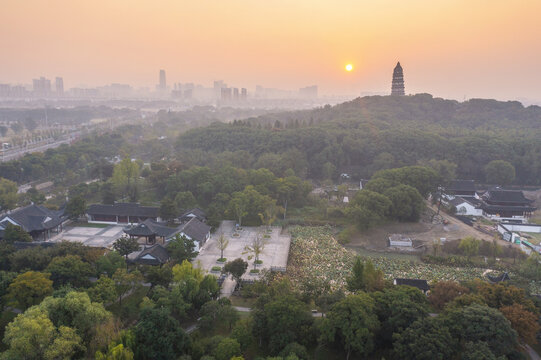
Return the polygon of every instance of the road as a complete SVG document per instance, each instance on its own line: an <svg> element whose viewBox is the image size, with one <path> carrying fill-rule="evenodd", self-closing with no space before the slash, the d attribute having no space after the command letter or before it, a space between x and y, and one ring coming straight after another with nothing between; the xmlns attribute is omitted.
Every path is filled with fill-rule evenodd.
<svg viewBox="0 0 541 360"><path fill-rule="evenodd" d="M528 353L529 356L531 360L541 360L541 358L528 344L524 344L524 348Z"/></svg>

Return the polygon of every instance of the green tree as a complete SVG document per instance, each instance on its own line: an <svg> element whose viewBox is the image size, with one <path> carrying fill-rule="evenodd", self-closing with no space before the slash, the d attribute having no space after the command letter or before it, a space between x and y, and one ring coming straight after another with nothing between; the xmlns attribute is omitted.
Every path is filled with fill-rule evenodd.
<svg viewBox="0 0 541 360"><path fill-rule="evenodd" d="M136 238L126 237L127 236L122 236L113 243L113 249L121 255L125 257L126 262L127 264L127 259L128 255L135 251L139 250L140 247L138 243Z"/></svg>
<svg viewBox="0 0 541 360"><path fill-rule="evenodd" d="M166 309L144 309L141 313L140 318L135 328L137 358L142 359L164 360L177 358L180 354L184 354L190 349L190 338L182 329L178 321L171 317Z"/></svg>
<svg viewBox="0 0 541 360"><path fill-rule="evenodd" d="M46 350L54 339L56 328L48 317L47 312L37 307L33 307L18 316L6 326L3 342L8 346L8 350L2 355L2 359L44 359Z"/></svg>
<svg viewBox="0 0 541 360"><path fill-rule="evenodd" d="M378 332L378 341L385 346L390 346L392 342L392 333L400 333L415 321L424 318L428 316L428 303L425 295L419 289L408 286L396 286L394 287L385 289L380 292L375 292L371 294L375 301L375 312L381 324L381 328Z"/></svg>
<svg viewBox="0 0 541 360"><path fill-rule="evenodd" d="M415 322L402 332L393 334L393 350L397 357L406 360L442 360L454 358L457 352L457 343L452 337L448 329L439 318L426 318Z"/></svg>
<svg viewBox="0 0 541 360"><path fill-rule="evenodd" d="M96 261L97 274L100 275L105 274L110 277L113 275L118 268L122 268L126 266L126 262L124 257L116 251L111 251L99 257Z"/></svg>
<svg viewBox="0 0 541 360"><path fill-rule="evenodd" d="M254 257L254 269L256 269L256 265L260 262L259 257L264 250L264 249L266 242L264 237L259 233L257 233L255 237L252 240L250 244L245 246L244 251L249 253L253 253Z"/></svg>
<svg viewBox="0 0 541 360"><path fill-rule="evenodd" d="M160 213L161 218L167 221L170 221L179 216L178 211L177 205L176 205L175 201L167 197L161 201L159 214Z"/></svg>
<svg viewBox="0 0 541 360"><path fill-rule="evenodd" d="M184 235L176 234L174 238L169 242L167 249L171 259L179 264L186 260L190 261L197 256L198 252L195 249L195 243L193 239L190 239Z"/></svg>
<svg viewBox="0 0 541 360"><path fill-rule="evenodd" d="M224 338L213 351L214 357L218 360L229 360L233 357L241 355L240 344L235 339L229 338Z"/></svg>
<svg viewBox="0 0 541 360"><path fill-rule="evenodd" d="M111 182L105 182L107 183L103 184L100 190L101 197L103 205L104 204L114 204L117 198L117 195L115 191L115 187L113 183Z"/></svg>
<svg viewBox="0 0 541 360"><path fill-rule="evenodd" d="M242 227L242 219L248 214L247 209L249 204L249 200L247 196L242 192L237 192L233 194L233 195L229 203L229 210L232 215L238 220L238 225Z"/></svg>
<svg viewBox="0 0 541 360"><path fill-rule="evenodd" d="M432 159L427 162L427 166L435 170L439 176L441 185L445 185L449 183L456 178L457 164L445 159L443 160L438 160Z"/></svg>
<svg viewBox="0 0 541 360"><path fill-rule="evenodd" d="M48 295L52 294L53 290L52 286L53 282L49 278L51 274L29 271L22 274L18 275L8 287L6 296L8 300L13 305L23 310L33 305L37 305Z"/></svg>
<svg viewBox="0 0 541 360"><path fill-rule="evenodd" d="M248 264L247 262L240 258L234 260L226 263L222 270L223 273L231 275L236 282L236 287L241 287L241 278L247 270Z"/></svg>
<svg viewBox="0 0 541 360"><path fill-rule="evenodd" d="M239 317L236 309L232 307L231 303L228 298L223 298L217 301L208 301L202 305L199 313L201 318L200 321L200 328L204 330L209 330L217 325L222 323L226 323L231 330L232 325L237 321Z"/></svg>
<svg viewBox="0 0 541 360"><path fill-rule="evenodd" d="M222 232L217 240L217 246L221 253L220 259L224 259L223 254L224 250L226 249L229 244L229 239L227 239L223 233L224 232Z"/></svg>
<svg viewBox="0 0 541 360"><path fill-rule="evenodd" d="M183 192L178 192L175 196L175 200L174 200L178 209L186 210L194 208L197 204L197 201L191 191L185 191Z"/></svg>
<svg viewBox="0 0 541 360"><path fill-rule="evenodd" d="M385 190L384 194L392 203L390 211L391 217L400 221L410 221L414 222L419 220L424 205L422 195L414 188L408 185L399 185Z"/></svg>
<svg viewBox="0 0 541 360"><path fill-rule="evenodd" d="M493 160L486 165L484 169L487 182L504 186L512 183L515 179L516 174L514 166L510 163L506 161L502 160Z"/></svg>
<svg viewBox="0 0 541 360"><path fill-rule="evenodd" d="M46 198L44 194L36 189L37 188L31 187L26 193L26 197L33 203L37 205L43 204L46 200Z"/></svg>
<svg viewBox="0 0 541 360"><path fill-rule="evenodd" d="M365 357L374 350L374 335L379 327L379 322L374 310L374 300L364 292L360 292L355 295L351 295L342 300L334 305L323 321L320 326L321 336L321 341L326 341L340 348L345 349L347 360L353 352Z"/></svg>
<svg viewBox="0 0 541 360"><path fill-rule="evenodd" d="M172 269L170 265L165 265L160 267L154 266L150 266L145 274L147 282L150 282L152 287L159 285L167 288L172 281L173 277Z"/></svg>
<svg viewBox="0 0 541 360"><path fill-rule="evenodd" d="M266 208L263 212L258 214L261 220L262 224L263 224L267 227L267 231L271 229L270 228L276 219L280 211L280 209L274 202Z"/></svg>
<svg viewBox="0 0 541 360"><path fill-rule="evenodd" d="M133 360L134 356L133 352L128 348L127 348L122 344L115 345L111 344L108 348L107 352L105 354L99 351L95 355L95 360Z"/></svg>
<svg viewBox="0 0 541 360"><path fill-rule="evenodd" d="M480 241L472 237L466 237L462 239L461 240L458 247L467 257L467 258L469 262L472 256L476 256L478 254L480 245Z"/></svg>
<svg viewBox="0 0 541 360"><path fill-rule="evenodd" d="M59 326L56 336L45 352L44 358L47 360L66 359L71 359L82 355L86 349L82 342L81 338L74 329L66 326Z"/></svg>
<svg viewBox="0 0 541 360"><path fill-rule="evenodd" d="M363 190L356 193L356 194L346 209L346 215L356 222L357 225L362 229L366 229L373 225L375 225L386 217L390 210L392 205L391 200L385 196L376 192L363 189Z"/></svg>
<svg viewBox="0 0 541 360"><path fill-rule="evenodd" d="M242 351L245 351L249 347L253 340L252 329L252 318L244 318L236 322L233 328L231 333L231 337L237 340L240 345Z"/></svg>
<svg viewBox="0 0 541 360"><path fill-rule="evenodd" d="M80 256L76 255L68 255L60 257L55 257L49 264L46 269L51 275L51 278L56 285L61 285L70 284L75 287L86 287L89 283L89 278L94 272L89 264L81 260Z"/></svg>
<svg viewBox="0 0 541 360"><path fill-rule="evenodd" d="M7 243L11 244L15 242L32 242L32 238L29 233L25 231L19 226L8 223L4 231L3 240Z"/></svg>
<svg viewBox="0 0 541 360"><path fill-rule="evenodd" d="M270 353L277 354L288 344L294 342L298 342L302 344L309 344L313 339L313 333L310 331L313 323L313 318L306 308L306 305L296 298L290 295L280 296L264 305L262 310L257 310L254 314L254 325L253 323L254 334L258 335L263 339L268 341Z"/></svg>
<svg viewBox="0 0 541 360"><path fill-rule="evenodd" d="M71 219L77 219L85 215L86 211L86 200L83 198L79 196L71 198L70 198L66 205L66 212L70 218Z"/></svg>
<svg viewBox="0 0 541 360"><path fill-rule="evenodd" d="M126 269L122 268L117 269L112 278L115 283L116 288L116 292L118 296L120 306L122 306L122 300L123 296L134 290L134 289L140 285L140 283L143 279L143 278L139 271L135 271L128 273Z"/></svg>
<svg viewBox="0 0 541 360"><path fill-rule="evenodd" d="M93 331L95 327L108 321L112 318L112 314L105 309L102 303L95 302L91 302L90 298L86 292L69 291L65 296L57 297L46 297L38 306L42 309L47 312L49 317L56 327L67 326L77 330L78 334L88 343L92 339Z"/></svg>
<svg viewBox="0 0 541 360"><path fill-rule="evenodd" d="M382 290L385 284L384 283L383 272L375 268L370 260L363 263L360 257L357 257L352 270L352 274L346 279L348 290L353 292L361 290L366 291L373 291Z"/></svg>
<svg viewBox="0 0 541 360"><path fill-rule="evenodd" d="M128 157L126 157L119 163L114 167L113 171L112 182L115 186L117 193L123 194L123 197L127 196L129 200L133 202L137 201L138 193L138 182L140 171L139 166L137 162L133 161Z"/></svg>
<svg viewBox="0 0 541 360"><path fill-rule="evenodd" d="M445 316L444 320L446 325L450 330L451 335L458 341L467 342L486 342L493 353L497 356L508 355L518 345L516 332L512 329L511 325L501 312L483 305L473 304L467 307L450 310Z"/></svg>
<svg viewBox="0 0 541 360"><path fill-rule="evenodd" d="M115 282L110 278L106 276L102 275L97 281L92 288L88 289L88 293L92 301L106 304L114 301L117 297Z"/></svg>
<svg viewBox="0 0 541 360"><path fill-rule="evenodd" d="M16 183L7 179L0 177L0 211L3 211L12 209L16 206L17 200L17 194L18 188Z"/></svg>

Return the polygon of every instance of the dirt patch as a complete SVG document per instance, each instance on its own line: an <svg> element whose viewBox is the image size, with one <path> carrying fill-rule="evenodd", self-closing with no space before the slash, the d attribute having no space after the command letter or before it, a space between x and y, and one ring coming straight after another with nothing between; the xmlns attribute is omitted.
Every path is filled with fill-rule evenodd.
<svg viewBox="0 0 541 360"><path fill-rule="evenodd" d="M361 247L370 250L378 251L389 250L388 245L388 239L389 235L394 233L406 235L412 239L417 244L420 242L425 244L428 250L431 248L434 241L443 238L450 240L456 240L470 236L488 241L492 241L493 235L482 232L474 228L447 214L440 212L440 214L445 223L434 224L429 222L431 217L423 215L421 221L417 223L389 223L355 234L348 245L350 248ZM426 212L429 216L435 209L430 204ZM500 245L509 246L508 242L500 240Z"/></svg>

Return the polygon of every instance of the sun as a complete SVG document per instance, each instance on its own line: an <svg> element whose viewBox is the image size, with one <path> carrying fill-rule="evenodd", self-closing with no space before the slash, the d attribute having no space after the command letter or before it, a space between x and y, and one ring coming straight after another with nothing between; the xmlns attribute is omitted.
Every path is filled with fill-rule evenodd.
<svg viewBox="0 0 541 360"><path fill-rule="evenodd" d="M345 66L345 70L349 72L351 72L353 70L353 66L352 64L348 64Z"/></svg>

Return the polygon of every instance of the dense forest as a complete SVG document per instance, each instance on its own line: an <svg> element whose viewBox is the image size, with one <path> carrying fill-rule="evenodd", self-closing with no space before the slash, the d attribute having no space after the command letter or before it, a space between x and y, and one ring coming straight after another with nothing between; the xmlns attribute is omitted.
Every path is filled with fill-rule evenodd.
<svg viewBox="0 0 541 360"><path fill-rule="evenodd" d="M215 123L208 127L193 129L180 136L177 143L178 157L188 159L194 153L205 162L210 162L220 153L247 152L239 161L249 162L248 166L265 167L280 173L291 167L297 175L315 179L337 178L340 173L347 173L357 177L367 178L379 170L423 163L432 159L440 160L445 159L457 164L457 177L485 181L484 167L492 160L506 160L516 168L515 184L539 185L541 181L541 143L538 139L541 132L541 108L534 106L525 108L518 102L500 102L493 100L471 100L463 103L433 98L429 95L423 94L406 97L365 97L332 107L328 106L313 110L272 114L227 124Z"/></svg>

